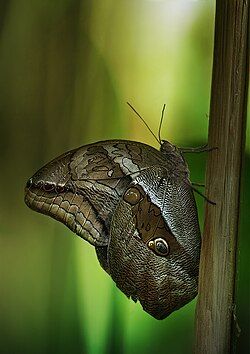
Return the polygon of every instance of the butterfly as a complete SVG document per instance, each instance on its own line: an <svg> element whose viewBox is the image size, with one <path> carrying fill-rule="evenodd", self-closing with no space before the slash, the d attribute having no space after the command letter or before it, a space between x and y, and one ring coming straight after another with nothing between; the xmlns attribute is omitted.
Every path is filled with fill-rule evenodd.
<svg viewBox="0 0 250 354"><path fill-rule="evenodd" d="M135 301L139 300L144 310L157 319L163 319L193 299L197 294L200 248L201 239L196 205L188 167L183 155L189 149L181 149L165 140L160 140L160 150L140 142L121 140L106 140L83 146L65 153L51 161L39 170L28 180L25 190L25 202L33 210L48 215L64 224L71 230L95 247L96 253L101 266L112 278L120 290L128 297Z"/></svg>

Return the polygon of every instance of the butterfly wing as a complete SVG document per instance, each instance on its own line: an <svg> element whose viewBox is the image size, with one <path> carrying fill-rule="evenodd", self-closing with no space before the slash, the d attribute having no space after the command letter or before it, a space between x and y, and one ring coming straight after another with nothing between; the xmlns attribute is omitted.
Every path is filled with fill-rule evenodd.
<svg viewBox="0 0 250 354"><path fill-rule="evenodd" d="M152 168L141 173L127 188L117 207L112 220L110 234L110 242L108 252L108 262L110 274L120 289L135 301L139 300L145 310L157 319L162 319L194 298L197 293L198 271L200 244L200 234L195 203L192 191L188 184L182 182L178 183L170 177L167 171L162 168ZM160 246L159 251L149 246L153 241L160 242L166 245L164 255L164 247ZM138 197L128 198L128 192L131 196L131 190L138 193Z"/></svg>
<svg viewBox="0 0 250 354"><path fill-rule="evenodd" d="M28 206L37 211L48 215L62 222L74 232L95 246L107 246L109 241L109 230L111 217L122 194L126 187L137 174L145 168L148 168L157 161L162 164L161 156L158 150L141 143L126 141L107 141L90 144L68 152L60 156L49 163L42 168L28 181L25 193L25 201Z"/></svg>

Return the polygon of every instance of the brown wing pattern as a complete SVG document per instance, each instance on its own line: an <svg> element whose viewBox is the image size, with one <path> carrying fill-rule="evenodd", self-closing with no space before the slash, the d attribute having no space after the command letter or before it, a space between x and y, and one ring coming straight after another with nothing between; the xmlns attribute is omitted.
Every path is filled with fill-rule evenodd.
<svg viewBox="0 0 250 354"><path fill-rule="evenodd" d="M84 146L66 153L52 161L41 169L29 180L27 184L25 202L33 209L37 211L48 215L62 222L77 234L85 239L92 244L98 246L103 246L108 245L110 220L113 213L119 200L127 186L143 169L148 169L156 160L160 164L164 163L159 152L153 148L140 143L119 140L117 141L111 141L101 142Z"/></svg>
<svg viewBox="0 0 250 354"><path fill-rule="evenodd" d="M140 237L145 244L149 244L150 241L156 238L160 239L161 238L166 241L168 246L172 252L179 249L180 247L175 238L171 232L167 224L162 215L162 210L156 205L151 201L150 196L146 194L142 187L138 184L128 188L124 194L123 199L131 205L131 209L135 222L136 228Z"/></svg>
<svg viewBox="0 0 250 354"><path fill-rule="evenodd" d="M111 238L107 256L108 260L108 270L118 287L129 297L135 301L139 300L145 310L157 319L162 319L194 298L197 293L200 235L198 227L186 229L189 224L189 219L182 202L174 205L169 204L168 188L177 181L170 179L164 169L153 168L148 171L142 172L127 188L117 207L112 220L110 232ZM149 245L154 240L164 240L168 247L167 252L158 252ZM180 192L190 188L187 184L181 183L176 187ZM175 221L171 215L174 208L178 210L179 220ZM193 200L189 199L189 211L192 215L194 207ZM184 228L187 246L183 247L182 240Z"/></svg>
<svg viewBox="0 0 250 354"><path fill-rule="evenodd" d="M162 319L192 299L197 293L200 235L196 208L191 187L189 183L189 172L183 157L176 147L165 141L161 144L161 152L143 143L116 140L101 142L84 146L61 155L42 168L28 181L25 191L25 200L28 206L37 211L48 215L65 224L74 232L95 246L98 258L102 266L112 277L120 289L135 301L139 300L145 310L157 319Z"/></svg>

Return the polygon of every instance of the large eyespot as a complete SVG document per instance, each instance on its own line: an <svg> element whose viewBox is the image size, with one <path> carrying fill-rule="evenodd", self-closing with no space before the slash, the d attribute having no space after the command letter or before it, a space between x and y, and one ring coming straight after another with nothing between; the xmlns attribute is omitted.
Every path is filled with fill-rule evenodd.
<svg viewBox="0 0 250 354"><path fill-rule="evenodd" d="M168 255L170 251L169 246L167 242L167 241L162 238L155 238L157 239L150 240L147 245L154 253L160 256L166 256Z"/></svg>
<svg viewBox="0 0 250 354"><path fill-rule="evenodd" d="M129 204L133 205L137 204L140 200L141 199L141 195L140 191L136 188L134 187L130 187L132 188L128 188L128 189L125 193L123 197L124 201L128 202Z"/></svg>

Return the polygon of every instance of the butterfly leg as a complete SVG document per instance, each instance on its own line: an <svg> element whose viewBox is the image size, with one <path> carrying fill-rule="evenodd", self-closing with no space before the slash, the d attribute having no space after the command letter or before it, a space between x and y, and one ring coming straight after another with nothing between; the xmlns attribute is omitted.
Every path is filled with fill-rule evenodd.
<svg viewBox="0 0 250 354"><path fill-rule="evenodd" d="M205 184L203 183L191 182L192 186L205 187Z"/></svg>
<svg viewBox="0 0 250 354"><path fill-rule="evenodd" d="M216 203L212 201L197 189L196 188L192 186L192 188L195 192L201 196L209 203L213 205L216 205ZM192 184L193 186L193 183Z"/></svg>
<svg viewBox="0 0 250 354"><path fill-rule="evenodd" d="M218 147L208 147L208 144L204 144L204 145L196 147L180 147L179 150L183 153L196 153L207 152L218 149Z"/></svg>

